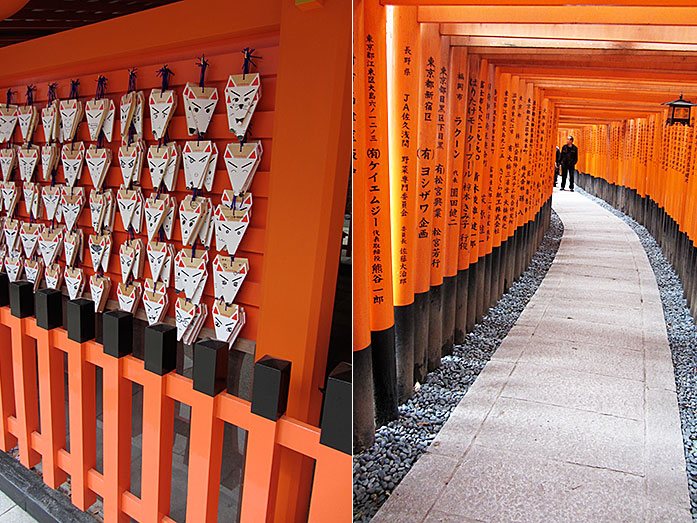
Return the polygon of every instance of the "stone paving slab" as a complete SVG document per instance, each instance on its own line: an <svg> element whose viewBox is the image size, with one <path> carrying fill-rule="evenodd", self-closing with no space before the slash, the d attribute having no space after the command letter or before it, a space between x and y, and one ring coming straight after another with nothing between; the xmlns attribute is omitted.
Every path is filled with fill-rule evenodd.
<svg viewBox="0 0 697 523"><path fill-rule="evenodd" d="M554 194L554 206L566 228L557 256L544 281L513 328L450 417L424 456L420 459L377 514L375 522L481 522L691 521L684 456L672 363L657 285L647 258L635 234L622 221L578 193L560 192Z"/></svg>

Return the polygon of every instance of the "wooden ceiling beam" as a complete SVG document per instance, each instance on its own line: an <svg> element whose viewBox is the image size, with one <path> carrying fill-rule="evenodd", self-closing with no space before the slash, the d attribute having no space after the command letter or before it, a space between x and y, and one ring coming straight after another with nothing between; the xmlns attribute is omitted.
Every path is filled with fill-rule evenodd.
<svg viewBox="0 0 697 523"><path fill-rule="evenodd" d="M697 81L697 71L652 71L649 79L645 70L631 68L631 63L627 68L607 67L586 67L581 69L564 66L553 67L549 66L522 65L514 66L504 66L494 63L494 65L498 65L501 72L518 76L535 77L548 79L565 78L578 78L581 70L583 79L634 80L657 84L686 82Z"/></svg>
<svg viewBox="0 0 697 523"><path fill-rule="evenodd" d="M528 24L609 24L632 25L663 25L684 26L697 25L697 7L662 7L589 5L539 6L520 6L512 10L510 6L490 5L469 6L461 5L459 6L422 6L418 8L418 21L429 23L497 23Z"/></svg>
<svg viewBox="0 0 697 523"><path fill-rule="evenodd" d="M697 52L697 44L654 42L640 42L604 40L575 39L571 38L561 40L554 38L539 38L490 35L484 36L464 36L451 36L451 45L481 47L501 47L510 51L517 48L524 49L569 49L571 53L575 50L581 52L592 50L607 50L632 52L636 51L685 52Z"/></svg>
<svg viewBox="0 0 697 523"><path fill-rule="evenodd" d="M636 25L588 24L524 24L498 23L444 23L440 25L441 34L451 36L479 36L490 37L533 38L568 40L612 41L633 43L638 42L684 44L697 44L697 26L687 26L679 27L662 25L656 26Z"/></svg>

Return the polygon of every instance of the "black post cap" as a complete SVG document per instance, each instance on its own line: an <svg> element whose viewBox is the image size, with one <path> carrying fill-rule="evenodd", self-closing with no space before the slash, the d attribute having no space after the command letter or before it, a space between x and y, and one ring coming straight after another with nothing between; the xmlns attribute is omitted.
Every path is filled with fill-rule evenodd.
<svg viewBox="0 0 697 523"><path fill-rule="evenodd" d="M144 361L145 369L159 375L165 375L176 368L177 344L177 336L176 327L163 322L144 328Z"/></svg>
<svg viewBox="0 0 697 523"><path fill-rule="evenodd" d="M102 338L103 348L105 353L114 357L120 358L131 353L133 348L133 317L132 313L121 310L114 310L103 313L102 317Z"/></svg>
<svg viewBox="0 0 697 523"><path fill-rule="evenodd" d="M23 318L31 316L34 314L34 286L31 282L24 280L12 282L9 285L9 293L11 314L18 318Z"/></svg>
<svg viewBox="0 0 697 523"><path fill-rule="evenodd" d="M193 356L193 389L211 396L215 396L226 389L227 382L228 356L229 346L227 342L213 339L208 339L198 342L194 345Z"/></svg>
<svg viewBox="0 0 697 523"><path fill-rule="evenodd" d="M40 290L35 293L35 313L37 325L42 328L48 330L62 326L62 294L58 289L46 288Z"/></svg>
<svg viewBox="0 0 697 523"><path fill-rule="evenodd" d="M5 306L9 305L9 280L8 276L6 272L0 272L0 306Z"/></svg>
<svg viewBox="0 0 697 523"><path fill-rule="evenodd" d="M275 421L286 412L291 366L291 362L267 356L263 356L254 366L254 374L251 411L260 416Z"/></svg>
<svg viewBox="0 0 697 523"><path fill-rule="evenodd" d="M68 301L67 310L67 315L68 339L81 343L94 339L95 335L95 316L94 303L90 300L82 298Z"/></svg>
<svg viewBox="0 0 697 523"><path fill-rule="evenodd" d="M348 454L352 454L352 366L344 362L338 365L331 373L328 378L325 393L322 414L320 443L327 446Z"/></svg>

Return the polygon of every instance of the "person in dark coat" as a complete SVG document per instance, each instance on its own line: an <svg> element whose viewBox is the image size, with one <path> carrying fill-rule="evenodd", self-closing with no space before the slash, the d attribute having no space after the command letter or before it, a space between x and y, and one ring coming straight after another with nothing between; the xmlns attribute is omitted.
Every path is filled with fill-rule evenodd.
<svg viewBox="0 0 697 523"><path fill-rule="evenodd" d="M563 146L560 156L561 173L562 177L561 186L561 190L565 190L567 175L568 173L569 181L569 187L571 191L574 191L574 182L575 166L578 160L578 148L573 144L574 138L570 135L567 140L567 144Z"/></svg>
<svg viewBox="0 0 697 523"><path fill-rule="evenodd" d="M561 152L559 146L556 146L555 166L554 169L554 187L556 187L557 186L559 170L560 170L560 164Z"/></svg>

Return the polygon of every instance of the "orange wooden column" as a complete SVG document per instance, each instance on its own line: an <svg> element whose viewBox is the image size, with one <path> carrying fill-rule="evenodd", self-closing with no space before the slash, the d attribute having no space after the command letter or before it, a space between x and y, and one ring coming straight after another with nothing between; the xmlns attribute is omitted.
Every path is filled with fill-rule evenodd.
<svg viewBox="0 0 697 523"><path fill-rule="evenodd" d="M33 432L38 430L39 415L38 406L34 400L38 395L36 368L37 355L34 340L27 335L25 329L25 321L10 315L7 317L11 330L12 359L14 382L14 396L16 400L16 421L17 431L16 435L18 442L20 463L28 468L35 466L40 460L40 455L31 447L31 436Z"/></svg>
<svg viewBox="0 0 697 523"><path fill-rule="evenodd" d="M444 331L446 335L445 346L463 342L466 329L466 312L467 278L466 273L460 272L458 264L460 249L462 196L464 185L464 176L466 152L466 141L468 82L468 66L467 47L452 46L450 50L450 79L449 90L450 124L449 128L450 146L446 170L448 177L446 228L446 253L444 271L445 281L452 280L452 283L446 283L446 289L453 286L452 297L446 292L444 304L452 303L452 311L446 311L444 317Z"/></svg>
<svg viewBox="0 0 697 523"><path fill-rule="evenodd" d="M466 307L466 331L471 331L474 327L476 316L476 269L470 270L471 265L476 262L478 227L477 229L478 217L477 211L478 191L477 157L478 137L477 130L479 114L479 94L481 89L480 78L481 65L479 57L471 56L468 60L468 74L466 128L465 163L461 201L460 233L458 259L458 270L467 272L467 296L462 293L458 295L459 307Z"/></svg>
<svg viewBox="0 0 697 523"><path fill-rule="evenodd" d="M440 51L440 37L438 24L420 24L420 60L418 65L419 79L418 110L417 118L418 130L417 173L416 232L416 255L414 269L414 298L415 312L414 325L415 331L414 340L415 380L422 382L428 369L428 324L430 303L429 293L430 289L434 187L436 123L437 119L435 101L437 94L437 62Z"/></svg>
<svg viewBox="0 0 697 523"><path fill-rule="evenodd" d="M418 103L419 66L420 58L419 39L413 36L418 33L417 7L388 7L388 51L387 55L389 166L392 257L392 276L394 299L396 372L398 401L405 402L414 392L414 279L417 187Z"/></svg>
<svg viewBox="0 0 697 523"><path fill-rule="evenodd" d="M353 81L353 118L352 199L353 205L352 224L353 246L352 259L353 281L353 362L354 382L353 412L354 422L353 427L354 449L358 451L370 446L374 440L375 424L375 413L370 329L370 300L368 254L370 246L368 236L367 188L365 148L365 83L361 81ZM355 0L353 22L354 39L353 52L353 69L354 79L365 78L364 13L363 0Z"/></svg>
<svg viewBox="0 0 697 523"><path fill-rule="evenodd" d="M53 334L50 330L38 329L37 344L37 359L39 380L40 416L42 430L41 435L43 440L42 461L42 472L44 482L50 487L55 489L65 482L67 475L57 466L58 454L59 450L65 447L66 439L64 378L65 374L63 352L54 346ZM3 375L0 380L5 380Z"/></svg>
<svg viewBox="0 0 697 523"><path fill-rule="evenodd" d="M394 336L394 320L392 278L388 133L386 19L385 7L379 4L379 0L364 0L365 12L364 24L365 88L365 148L359 153L364 155L365 171L356 175L364 177L367 186L366 203L369 218L368 225L368 242L371 247L368 256L368 263L370 274L369 287L371 303L371 340L373 371L376 403L375 407L377 419L381 424L398 417Z"/></svg>
<svg viewBox="0 0 697 523"><path fill-rule="evenodd" d="M12 358L12 343L2 343L0 346L0 450L7 452L11 450L17 443L17 439L9 430L9 419L16 417L16 405L15 400ZM7 326L10 313L9 307L0 307L0 335L4 340L11 339L12 334L11 329Z"/></svg>
<svg viewBox="0 0 697 523"><path fill-rule="evenodd" d="M327 0L320 8L302 11L291 2L281 2L279 50L271 169L263 270L260 322L256 355L268 355L292 361L287 415L316 424L320 414L338 265L350 165L351 101L351 5L342 0ZM307 517L312 469L312 461L286 451L281 462L277 518L289 521L304 521ZM297 199L287 197L300 191L308 205L297 206ZM300 142L308 147L308 154L297 154ZM294 278L286 277L290 260L293 264Z"/></svg>
<svg viewBox="0 0 697 523"><path fill-rule="evenodd" d="M103 380L103 463L105 492L103 493L105 522L127 522L131 520L121 510L122 505L123 493L129 490L130 480L131 449L132 389L131 383L123 378L123 367L126 360L122 358L104 357Z"/></svg>
<svg viewBox="0 0 697 523"><path fill-rule="evenodd" d="M429 334L427 364L427 368L430 372L439 366L443 350L443 279L445 236L444 232L445 222L445 208L444 204L447 187L446 168L449 148L448 111L449 37L439 36L435 56L435 68L433 94L433 113L435 120L435 139L432 144L434 152L434 160L432 176L432 216L430 228L431 238L429 309Z"/></svg>
<svg viewBox="0 0 697 523"><path fill-rule="evenodd" d="M142 470L141 495L144 520L158 520L169 513L171 497L172 454L171 450L174 437L174 401L166 395L166 377L145 371L142 382L143 390L143 411L142 440L143 448L149 451L142 454Z"/></svg>

